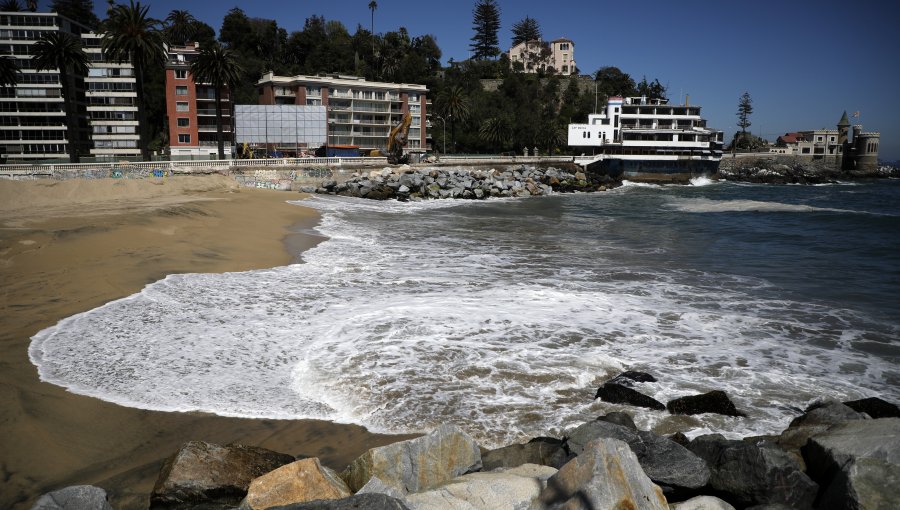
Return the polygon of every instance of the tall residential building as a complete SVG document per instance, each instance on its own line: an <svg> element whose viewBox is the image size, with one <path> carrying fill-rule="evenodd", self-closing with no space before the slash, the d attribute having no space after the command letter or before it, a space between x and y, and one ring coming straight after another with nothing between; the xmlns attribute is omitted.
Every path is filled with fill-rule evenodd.
<svg viewBox="0 0 900 510"><path fill-rule="evenodd" d="M218 154L214 87L208 84L195 82L190 71L191 65L200 54L199 42L183 46L174 45L167 48L166 79L166 97L169 138L170 156L174 159L205 158L216 158ZM222 100L223 133L226 150L226 157L231 154L230 148L233 144L233 111L230 93L226 88L222 90Z"/></svg>
<svg viewBox="0 0 900 510"><path fill-rule="evenodd" d="M127 62L114 62L106 58L101 48L102 34L89 32L82 34L82 39L90 61L90 67L85 81L86 107L91 135L90 155L99 159L141 158L136 99L136 78L132 64Z"/></svg>
<svg viewBox="0 0 900 510"><path fill-rule="evenodd" d="M540 70L547 71L551 69L560 75L569 76L577 73L577 68L574 56L574 42L566 38L560 38L548 43L542 40L531 40L520 43L512 47L508 53L511 67L516 70L516 63L522 64L521 70L527 73L535 73Z"/></svg>
<svg viewBox="0 0 900 510"><path fill-rule="evenodd" d="M69 156L69 143L75 143L80 157L108 158L139 157L133 70L132 65L106 62L99 45L102 35L91 33L87 27L54 13L2 12L0 16L0 54L15 59L21 71L15 87L0 87L0 153L8 163L48 160L67 160ZM88 76L70 73L69 91L74 95L75 130L70 133L66 121L67 117L59 71L55 69L36 71L33 61L33 45L49 32L65 32L81 38L89 59Z"/></svg>
<svg viewBox="0 0 900 510"><path fill-rule="evenodd" d="M262 77L257 84L260 92L259 103L264 105L289 104L325 106L328 113L328 128L327 139L329 145L353 145L365 150L374 149L385 149L391 128L401 122L404 115L409 112L412 120L408 135L407 150L423 151L429 148L430 139L427 132L428 117L431 104L427 99L427 89L425 85L390 83L368 81L359 77L333 74L313 76L296 75L291 77L277 76L270 72Z"/></svg>

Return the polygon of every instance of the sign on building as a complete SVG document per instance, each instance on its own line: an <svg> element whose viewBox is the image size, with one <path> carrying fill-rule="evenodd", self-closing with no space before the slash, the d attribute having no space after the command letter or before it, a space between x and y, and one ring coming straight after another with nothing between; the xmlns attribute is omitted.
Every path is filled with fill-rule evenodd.
<svg viewBox="0 0 900 510"><path fill-rule="evenodd" d="M326 143L327 129L327 117L326 106L290 105L235 105L235 140L237 144L272 144L279 146L292 147L296 146L319 147Z"/></svg>

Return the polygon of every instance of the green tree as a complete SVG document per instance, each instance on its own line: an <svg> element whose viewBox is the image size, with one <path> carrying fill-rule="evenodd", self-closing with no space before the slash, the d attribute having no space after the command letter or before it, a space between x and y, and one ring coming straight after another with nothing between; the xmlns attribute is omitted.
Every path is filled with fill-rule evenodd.
<svg viewBox="0 0 900 510"><path fill-rule="evenodd" d="M649 99L667 99L666 95L667 93L667 87L663 86L657 78L652 82L648 82L645 75L637 86L637 95L641 96L645 96Z"/></svg>
<svg viewBox="0 0 900 510"><path fill-rule="evenodd" d="M19 66L17 64L16 60L11 57L3 56L0 59L0 87L14 87L17 83L18 75L20 72Z"/></svg>
<svg viewBox="0 0 900 510"><path fill-rule="evenodd" d="M219 159L224 159L224 142L222 116L222 91L225 87L232 89L242 77L243 70L235 53L217 43L212 43L202 47L197 59L191 64L191 72L196 83L208 83L213 87L215 100L218 155Z"/></svg>
<svg viewBox="0 0 900 510"><path fill-rule="evenodd" d="M70 80L75 75L86 76L89 61L79 38L71 34L63 32L47 32L33 46L34 55L32 62L36 71L49 70L58 70L66 113L66 121L69 140L68 147L70 162L78 163L78 146L80 142L80 133L78 125L77 101Z"/></svg>
<svg viewBox="0 0 900 510"><path fill-rule="evenodd" d="M376 1L373 0L367 5L371 12L371 32L374 36L375 33L374 28L374 15L376 10L378 6ZM373 54L375 51L375 43L373 37L372 48Z"/></svg>
<svg viewBox="0 0 900 510"><path fill-rule="evenodd" d="M509 125L505 117L492 117L485 120L481 125L479 129L479 135L482 141L486 142L489 146L491 152L500 152L508 147L510 140L510 132Z"/></svg>
<svg viewBox="0 0 900 510"><path fill-rule="evenodd" d="M471 39L472 43L470 46L473 52L472 59L479 60L496 57L500 52L499 47L498 33L500 26L500 9L495 0L478 0L473 11L473 29L475 33Z"/></svg>
<svg viewBox="0 0 900 510"><path fill-rule="evenodd" d="M614 96L621 96L626 97L631 96L635 96L637 92L635 83L629 74L623 72L617 67L608 66L599 69L595 74L596 85L598 94L605 99Z"/></svg>
<svg viewBox="0 0 900 510"><path fill-rule="evenodd" d="M164 34L166 39L169 44L178 45L183 45L194 41L198 26L196 18L189 12L185 10L172 10L164 20L165 25Z"/></svg>
<svg viewBox="0 0 900 510"><path fill-rule="evenodd" d="M512 46L515 46L523 42L539 40L542 40L542 33L538 21L527 16L525 18L515 23L512 28Z"/></svg>
<svg viewBox="0 0 900 510"><path fill-rule="evenodd" d="M741 129L744 137L746 134L746 128L751 125L749 118L753 111L752 100L748 92L745 91L739 99L738 110L736 114L738 116L739 120L737 124Z"/></svg>
<svg viewBox="0 0 900 510"><path fill-rule="evenodd" d="M54 0L51 4L50 10L77 22L87 26L95 31L100 25L100 21L94 13L94 6L92 0Z"/></svg>
<svg viewBox="0 0 900 510"><path fill-rule="evenodd" d="M470 107L469 99L464 89L459 86L451 86L441 91L436 98L436 106L439 113L445 121L450 123L451 129L451 147L454 147L455 153L455 126L459 123L464 123L469 119Z"/></svg>
<svg viewBox="0 0 900 510"><path fill-rule="evenodd" d="M140 2L129 1L129 5L115 5L104 23L105 31L102 42L102 48L108 57L118 62L131 62L135 70L136 84L136 104L138 111L138 118L141 152L143 160L150 160L150 150L148 137L147 114L144 99L145 74L149 72L162 74L162 67L165 61L164 41L159 21L148 16L149 6L142 6Z"/></svg>

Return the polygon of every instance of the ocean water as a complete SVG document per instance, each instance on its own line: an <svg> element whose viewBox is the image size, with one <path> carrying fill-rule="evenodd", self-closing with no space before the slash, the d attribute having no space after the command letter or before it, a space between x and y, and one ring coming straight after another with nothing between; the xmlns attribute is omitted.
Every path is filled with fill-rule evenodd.
<svg viewBox="0 0 900 510"><path fill-rule="evenodd" d="M302 203L324 214L316 230L329 239L302 255L303 264L240 273L171 275L134 295L62 321L34 336L29 353L42 379L79 393L137 408L277 419L312 418L364 425L374 431L400 433L424 431L446 421L461 425L488 447L561 431L612 410L634 413L638 426L694 434L715 431L734 437L779 431L812 400L822 397L849 399L876 396L900 402L900 181L857 182L823 186L767 186L698 180L691 186L629 185L604 193L480 201L379 202L318 196ZM663 402L677 397L717 389L726 391L748 418L703 415L689 418L594 401L594 392L602 382L625 369L651 372L660 382L637 388Z"/></svg>

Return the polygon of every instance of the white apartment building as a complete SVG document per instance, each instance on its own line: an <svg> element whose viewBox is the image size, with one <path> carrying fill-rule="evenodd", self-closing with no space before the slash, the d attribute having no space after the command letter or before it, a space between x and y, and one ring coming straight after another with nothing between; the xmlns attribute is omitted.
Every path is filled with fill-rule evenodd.
<svg viewBox="0 0 900 510"><path fill-rule="evenodd" d="M20 70L16 87L0 87L0 158L9 163L48 160L69 160L69 144L76 144L79 157L116 158L139 156L133 70L131 64L112 64L105 61L99 46L101 35L91 33L88 28L55 13L0 12L0 55L14 58ZM66 32L82 38L90 64L87 76L71 75L69 89L76 97L74 132L69 132L59 73L56 69L37 71L32 61L34 44L48 32Z"/></svg>
<svg viewBox="0 0 900 510"><path fill-rule="evenodd" d="M537 73L540 69L546 72L551 69L560 75L569 76L577 73L577 68L574 56L574 42L566 38L560 38L548 43L542 40L533 40L520 43L510 49L508 53L511 66L515 71L517 62L522 65L522 70L527 73Z"/></svg>
<svg viewBox="0 0 900 510"><path fill-rule="evenodd" d="M364 150L385 148L391 128L400 123L405 113L410 112L411 121L406 148L412 151L426 151L430 142L427 131L429 110L432 104L427 99L427 89L425 85L378 82L368 81L360 77L332 74L313 76L300 75L289 77L276 76L270 72L262 77L257 84L260 90L260 105L289 104L325 106L328 113L328 146L342 145L357 146Z"/></svg>
<svg viewBox="0 0 900 510"><path fill-rule="evenodd" d="M90 155L99 159L137 158L141 157L136 100L136 77L131 63L117 63L106 59L101 48L102 34L82 33L82 39L90 61L90 66L85 81L86 107L91 135Z"/></svg>

